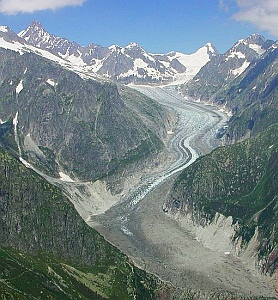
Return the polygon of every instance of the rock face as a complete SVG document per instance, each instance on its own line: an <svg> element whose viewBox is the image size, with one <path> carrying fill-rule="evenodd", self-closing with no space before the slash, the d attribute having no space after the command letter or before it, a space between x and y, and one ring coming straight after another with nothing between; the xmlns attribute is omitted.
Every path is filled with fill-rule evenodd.
<svg viewBox="0 0 278 300"><path fill-rule="evenodd" d="M277 102L278 90L278 51L277 44L273 44L271 47L240 76L233 81L228 89L220 91L215 95L214 100L215 104L226 102L226 106L232 111L234 116L230 121L227 133L227 138L232 141L233 141L252 136L267 129L268 126L277 122L278 120L278 106Z"/></svg>
<svg viewBox="0 0 278 300"><path fill-rule="evenodd" d="M37 21L34 21L24 30L17 35L24 40L27 44L45 50L66 61L76 68L79 68L86 72L99 75L103 78L108 78L118 82L127 83L154 84L169 83L182 77L185 81L193 77L200 69L204 65L218 52L213 46L208 44L201 48L195 53L188 55L174 51L164 55L158 55L149 53L137 44L133 42L125 47L121 47L117 45L113 45L107 48L94 44L90 44L87 46L81 46L74 42L70 42L66 39L49 34Z"/></svg>
<svg viewBox="0 0 278 300"><path fill-rule="evenodd" d="M55 299L71 299L75 298L90 299L154 299L169 288L160 283L158 279L136 268L114 247L109 244L95 231L86 224L77 213L72 205L59 189L46 182L35 173L24 166L9 154L1 148L0 153L0 209L1 213L0 222L0 260L1 268L0 275L1 281L0 286L1 296L10 299L48 298Z"/></svg>
<svg viewBox="0 0 278 300"><path fill-rule="evenodd" d="M206 226L212 222L219 212L226 217L232 216L233 224L237 223L236 232L233 236L233 242L244 251L257 229L256 240L257 246L253 249L256 257L256 263L262 271L271 275L278 269L277 249L278 245L277 232L277 199L278 192L277 188L278 144L278 126L276 124L271 126L265 131L252 138L240 143L216 149L210 154L201 158L183 172L176 180L167 204L172 212L182 214L192 219L195 223Z"/></svg>
<svg viewBox="0 0 278 300"><path fill-rule="evenodd" d="M51 62L32 53L19 54L8 50L0 49L0 67L2 71L0 79L1 98L0 102L1 112L0 118L4 121L14 118L17 113L17 128L23 155L35 163L42 160L51 172L64 171L74 177L81 179L93 181L110 175L129 164L158 153L163 147L162 139L166 134L169 115L165 110L151 100L137 94L138 104L134 101L132 92L126 93L127 106L119 94L117 86L110 83L101 83L91 80L84 80L74 73L66 70ZM149 107L148 111L141 110L145 104Z"/></svg>

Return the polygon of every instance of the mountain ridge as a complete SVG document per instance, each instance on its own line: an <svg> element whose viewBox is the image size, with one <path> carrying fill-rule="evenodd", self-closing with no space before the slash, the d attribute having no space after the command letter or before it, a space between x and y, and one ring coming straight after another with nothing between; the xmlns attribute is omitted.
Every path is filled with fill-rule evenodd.
<svg viewBox="0 0 278 300"><path fill-rule="evenodd" d="M183 75L184 78L192 78L204 64L214 55L219 52L211 45L208 48L207 44L194 53L189 55L178 52L179 56L172 58L172 52L165 54L152 54L147 52L136 43L132 42L124 47L113 45L109 47L104 47L94 44L89 44L86 46L81 46L74 42L69 42L67 39L58 37L50 34L43 28L39 22L33 21L25 30L21 31L18 35L31 45L49 51L53 54L70 62L85 67L90 71L104 77L124 83L168 83ZM189 64L189 68L182 62L190 59L196 62ZM200 55L200 49L202 49L202 55Z"/></svg>
<svg viewBox="0 0 278 300"><path fill-rule="evenodd" d="M199 71L191 80L183 85L180 89L183 94L205 101L209 101L213 99L214 95L218 93L218 91L222 89L224 90L238 77L254 62L260 59L265 52L275 43L271 40L267 40L262 36L258 34L252 34L245 39L241 39L235 43L232 47L225 52L214 57L205 65Z"/></svg>

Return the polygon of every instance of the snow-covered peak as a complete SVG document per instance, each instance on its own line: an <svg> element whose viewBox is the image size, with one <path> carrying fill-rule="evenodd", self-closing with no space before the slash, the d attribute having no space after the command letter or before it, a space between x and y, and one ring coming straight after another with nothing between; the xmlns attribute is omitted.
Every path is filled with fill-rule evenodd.
<svg viewBox="0 0 278 300"><path fill-rule="evenodd" d="M136 42L132 42L130 43L125 47L126 49L137 48L141 48Z"/></svg>
<svg viewBox="0 0 278 300"><path fill-rule="evenodd" d="M233 48L238 47L242 45L259 45L261 47L266 41L266 39L262 36L258 34L251 34L251 35L244 39L241 39L237 41L233 47Z"/></svg>
<svg viewBox="0 0 278 300"><path fill-rule="evenodd" d="M206 43L204 47L208 48L207 49L207 53L213 56L217 55L218 53L217 49L216 49L212 43Z"/></svg>
<svg viewBox="0 0 278 300"><path fill-rule="evenodd" d="M129 43L125 48L124 48L127 53L133 52L136 55L135 53L147 53L140 45L134 42Z"/></svg>
<svg viewBox="0 0 278 300"><path fill-rule="evenodd" d="M0 26L0 31L3 32L8 32L10 30L8 26Z"/></svg>
<svg viewBox="0 0 278 300"><path fill-rule="evenodd" d="M123 48L118 45L115 44L110 46L107 48L111 51L115 51L120 52L122 49Z"/></svg>
<svg viewBox="0 0 278 300"><path fill-rule="evenodd" d="M40 43L51 40L51 36L42 26L38 21L33 21L26 29L18 33L18 36L25 39L27 41L32 40L32 42L37 41Z"/></svg>
<svg viewBox="0 0 278 300"><path fill-rule="evenodd" d="M19 37L18 37L16 33L12 31L9 27L5 26L0 26L0 47L7 49L11 48L17 50L22 47L22 46L25 42L26 41Z"/></svg>
<svg viewBox="0 0 278 300"><path fill-rule="evenodd" d="M7 26L0 26L0 35L3 37L12 37L16 39L19 39L17 35Z"/></svg>
<svg viewBox="0 0 278 300"><path fill-rule="evenodd" d="M23 38L24 38L30 34L31 33L38 32L36 33L40 32L44 32L45 31L40 23L36 21L33 21L27 28L19 32L18 35L19 36Z"/></svg>
<svg viewBox="0 0 278 300"><path fill-rule="evenodd" d="M26 37L24 36L29 32L45 33L46 32L44 28L42 26L38 21L32 21L32 22L27 28L23 30L18 33L18 36L22 37Z"/></svg>
<svg viewBox="0 0 278 300"><path fill-rule="evenodd" d="M254 43L260 43L265 42L266 38L265 40L265 37L257 33L254 33L252 34L245 39L247 42Z"/></svg>
<svg viewBox="0 0 278 300"><path fill-rule="evenodd" d="M216 49L211 43L206 44L195 52L191 54L186 54L179 52L172 51L168 53L162 57L165 61L165 57L169 58L170 63L177 61L182 65L184 66L185 70L183 73L179 73L176 77L174 81L176 81L179 83L183 83L193 78L207 62L211 60L212 57L217 55L219 53ZM168 62L163 63L166 65L167 63Z"/></svg>
<svg viewBox="0 0 278 300"><path fill-rule="evenodd" d="M250 62L252 60L257 56L257 57L261 55L265 52L265 49L263 49L263 45L265 44L266 40L264 37L258 34L252 34L245 39L241 39L236 42L233 47L226 52L226 57L225 61L227 61L231 58L244 59Z"/></svg>

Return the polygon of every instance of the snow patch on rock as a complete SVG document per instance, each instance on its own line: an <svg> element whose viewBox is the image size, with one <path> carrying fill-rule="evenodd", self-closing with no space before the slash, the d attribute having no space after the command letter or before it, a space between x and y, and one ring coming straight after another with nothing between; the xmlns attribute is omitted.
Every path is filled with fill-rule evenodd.
<svg viewBox="0 0 278 300"><path fill-rule="evenodd" d="M55 81L51 79L47 79L46 82L52 86L54 87L56 84L56 82Z"/></svg>
<svg viewBox="0 0 278 300"><path fill-rule="evenodd" d="M265 52L265 51L260 45L256 44L249 44L249 48L250 48L256 52L260 55L264 54Z"/></svg>
<svg viewBox="0 0 278 300"><path fill-rule="evenodd" d="M0 31L3 32L8 32L8 27L6 26L0 26Z"/></svg>
<svg viewBox="0 0 278 300"><path fill-rule="evenodd" d="M17 86L16 89L16 93L19 94L23 89L23 80L21 80Z"/></svg>
<svg viewBox="0 0 278 300"><path fill-rule="evenodd" d="M242 66L236 69L232 70L231 71L232 74L237 77L238 76L244 72L250 64L251 63L246 60L242 65Z"/></svg>

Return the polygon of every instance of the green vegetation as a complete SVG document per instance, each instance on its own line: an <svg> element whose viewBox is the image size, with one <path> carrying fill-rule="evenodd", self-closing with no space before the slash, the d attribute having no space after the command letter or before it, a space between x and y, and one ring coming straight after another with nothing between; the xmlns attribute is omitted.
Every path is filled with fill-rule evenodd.
<svg viewBox="0 0 278 300"><path fill-rule="evenodd" d="M240 224L236 237L242 236L245 243L249 242L255 231L256 226L259 230L259 238L261 242L259 253L260 260L264 258L268 261L263 267L264 271L271 273L277 266L277 254L278 238L277 233L278 227L277 223L278 211L277 207L278 201L278 191L277 187L278 177L278 124L274 124L264 132L252 138L233 145L219 148L214 151L210 154L199 159L179 176L173 188L171 196L169 201L173 211L180 210L181 212L190 211L199 223L202 219L211 220L217 211L226 216L232 216L234 221ZM271 255L275 256L270 258Z"/></svg>
<svg viewBox="0 0 278 300"><path fill-rule="evenodd" d="M0 263L1 267L0 276L0 299L32 299L130 299L154 299L157 286L156 279L144 272L134 268L128 262L123 260L122 264L118 266L110 264L106 266L98 266L88 267L70 264L44 254L35 257L21 252L5 248L0 248Z"/></svg>
<svg viewBox="0 0 278 300"><path fill-rule="evenodd" d="M153 299L162 291L168 288L155 277L137 268L117 249L105 241L103 237L85 223L77 213L72 205L59 189L48 183L31 170L25 167L4 150L0 150L0 208L1 212L0 227L0 291L1 299Z"/></svg>

